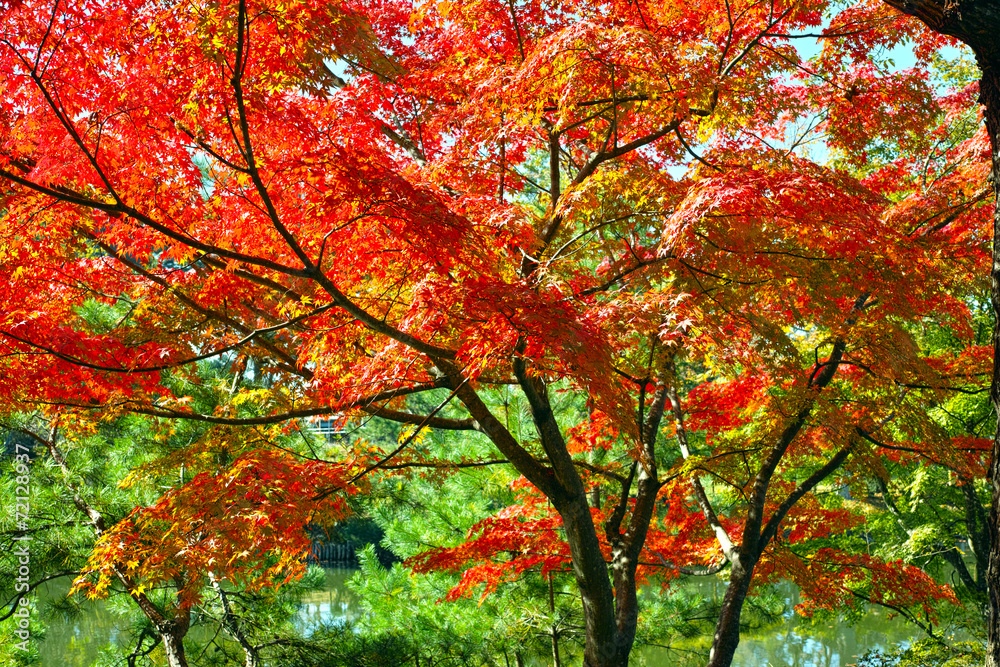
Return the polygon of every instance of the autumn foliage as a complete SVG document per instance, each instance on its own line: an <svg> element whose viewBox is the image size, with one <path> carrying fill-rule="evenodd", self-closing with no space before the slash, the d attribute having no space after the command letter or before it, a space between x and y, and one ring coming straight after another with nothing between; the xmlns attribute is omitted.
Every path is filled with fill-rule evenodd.
<svg viewBox="0 0 1000 667"><path fill-rule="evenodd" d="M200 472L189 482L165 494L155 505L136 509L100 537L90 559L90 571L73 586L93 598L102 595L122 571L133 581L138 594L178 579L186 581L180 604L187 608L198 601L197 594L206 583L209 573L223 573L245 591L278 585L302 574L312 542L305 529L313 519L329 522L345 517L346 504L342 493L328 493L348 487L346 469L323 463L303 463L281 452L254 451L240 457L219 474Z"/></svg>
<svg viewBox="0 0 1000 667"><path fill-rule="evenodd" d="M139 413L161 424L196 422L222 442L233 432L260 444L211 467L195 445L135 477L150 480L186 465L198 471L102 533L83 587L98 594L116 578L139 588L210 573L254 588L298 573L306 547L304 524L343 516L346 498L374 475L471 462L423 456L404 435L397 448L374 451L362 441L316 462L278 448L279 437L322 415L355 424L371 416L486 439L523 478L519 502L478 523L463 544L432 549L410 564L465 573L450 596L491 590L527 571L571 570L587 601L587 664L624 664L634 639L637 585L693 567L732 565L730 590L748 592L751 578L792 577L818 607L843 604L856 577L884 592L908 580L906 605L954 597L909 568L815 546L842 531L863 529L855 512L815 500L816 490L880 474L880 457L922 456L981 475L983 453L943 427L928 407L981 388L990 353L975 343L974 303L984 286L986 141L974 126L974 85L941 89L931 64L946 39L921 30L879 2L569 2L125 2L114 5L26 0L0 8L0 70L7 92L0 106L0 400L5 410L70 416L84 427ZM883 49L905 43L916 49L913 68L892 68ZM553 412L560 391L581 397L573 412ZM510 388L524 403L520 414L497 397ZM819 45L808 60L800 46L817 36ZM205 364L214 364L224 377L206 379Z"/></svg>

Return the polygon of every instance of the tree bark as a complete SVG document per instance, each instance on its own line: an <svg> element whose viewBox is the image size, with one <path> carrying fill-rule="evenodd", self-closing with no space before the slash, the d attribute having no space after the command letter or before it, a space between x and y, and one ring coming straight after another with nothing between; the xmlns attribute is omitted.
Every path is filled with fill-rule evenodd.
<svg viewBox="0 0 1000 667"><path fill-rule="evenodd" d="M731 664L740 639L740 617L755 567L764 551L776 535L781 522L789 511L801 498L832 473L846 460L853 450L853 443L846 446L833 455L828 461L794 489L765 520L765 509L771 481L791 444L806 425L815 405L817 394L830 384L838 370L847 346L846 340L840 337L834 345L830 357L821 364L817 363L806 387L814 394L794 417L788 422L778 438L770 447L755 476L740 545L736 548L722 529L698 483L693 485L708 521L716 531L717 537L731 564L730 582L724 598L709 657L708 667L727 667ZM857 298L846 322L848 327L852 326L871 295L865 292ZM683 432L683 423L677 397L675 393L671 397L680 436ZM688 445L682 440L682 453Z"/></svg>
<svg viewBox="0 0 1000 667"><path fill-rule="evenodd" d="M973 479L958 472L959 480L959 490L963 493L965 514L966 536L968 543L976 562L976 586L985 592L985 577L990 549L989 522L987 513L984 509L976 491Z"/></svg>
<svg viewBox="0 0 1000 667"><path fill-rule="evenodd" d="M997 28L1000 23L1000 5L993 0L884 0L887 4L908 15L916 17L926 24L932 31L951 36L972 47L984 71L989 63L996 63L1000 52L1000 36L997 32Z"/></svg>
<svg viewBox="0 0 1000 667"><path fill-rule="evenodd" d="M993 244L991 274L991 303L994 316L994 328L992 338L994 353L993 368L990 395L995 412L1000 416L1000 142L997 137L1000 132L1000 58L989 61L979 58L982 75L980 86L980 102L985 105L985 118L991 146L993 188L996 203L993 218ZM990 552L987 573L987 586L989 605L988 635L986 661L987 667L1000 667L1000 538L1000 443L1000 423L994 433L989 471L992 499L989 520ZM1000 29L1000 15L995 27Z"/></svg>
<svg viewBox="0 0 1000 667"><path fill-rule="evenodd" d="M231 636L239 643L245 654L245 667L260 667L259 652L240 627L239 619L233 612L229 601L227 592L223 589L213 572L209 572L208 576L211 584L219 596L223 612L222 625Z"/></svg>
<svg viewBox="0 0 1000 667"><path fill-rule="evenodd" d="M513 371L528 401L533 422L548 460L547 465L530 454L495 417L456 367L445 360L436 360L437 367L473 418L477 429L484 433L517 470L547 497L561 517L567 543L570 547L572 568L581 597L585 628L584 666L589 667L619 667L617 660L619 640L615 619L614 592L590 510L588 494L573 462L551 408L543 379L530 375L523 360L515 357Z"/></svg>
<svg viewBox="0 0 1000 667"><path fill-rule="evenodd" d="M156 629L161 633L163 645L167 660L168 667L189 667L185 655L183 643L183 637L186 632L186 628L177 627L176 629L165 627L166 624L159 624Z"/></svg>
<svg viewBox="0 0 1000 667"><path fill-rule="evenodd" d="M742 562L743 558L738 558L731 563L730 580L723 599L721 611L709 656L707 667L729 667L732 663L740 638L740 621L742 609L752 580L753 571L757 559L747 566Z"/></svg>

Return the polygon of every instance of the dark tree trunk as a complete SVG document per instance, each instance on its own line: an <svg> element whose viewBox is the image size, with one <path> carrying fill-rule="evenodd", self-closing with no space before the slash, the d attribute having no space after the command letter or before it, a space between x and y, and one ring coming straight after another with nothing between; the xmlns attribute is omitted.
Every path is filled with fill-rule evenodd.
<svg viewBox="0 0 1000 667"><path fill-rule="evenodd" d="M620 663L616 660L618 637L614 621L612 585L591 517L585 494L581 492L575 501L557 509L561 515L571 553L576 583L581 594L585 627L584 666L589 667L619 667Z"/></svg>
<svg viewBox="0 0 1000 667"><path fill-rule="evenodd" d="M987 574L987 587L989 603L988 637L986 663L987 667L1000 667L1000 538L1000 434L1000 425L994 433L989 472L992 496L989 518L990 553ZM992 174L995 201L1000 203L1000 143L998 139L1000 128L1000 59L984 62L980 56L980 65L983 71L980 87L980 100L985 106L985 120L991 144ZM994 208L993 223L993 248L991 272L991 301L994 317L993 343L994 353L993 372L990 395L994 409L1000 416L1000 205ZM1000 30L1000 16L998 14L996 28Z"/></svg>
<svg viewBox="0 0 1000 667"><path fill-rule="evenodd" d="M974 480L964 475L959 475L959 486L964 498L967 533L967 540L975 560L975 589L986 594L986 573L988 564L990 548L989 519L987 514L984 510L975 488Z"/></svg>
<svg viewBox="0 0 1000 667"><path fill-rule="evenodd" d="M732 563L729 584L725 594L710 653L707 667L729 667L732 663L740 638L740 621L742 609L751 583L756 559L751 563L745 563L741 557Z"/></svg>
<svg viewBox="0 0 1000 667"><path fill-rule="evenodd" d="M624 664L619 659L619 634L615 623L614 594L610 577L590 510L588 494L577 471L552 411L544 381L530 374L524 361L518 357L513 362L513 370L528 402L533 420L548 461L545 466L525 450L487 408L473 388L466 383L458 370L448 363L439 360L438 367L450 379L453 390L485 433L516 469L547 497L560 516L570 550L573 572L580 593L585 626L584 666L589 667L619 667Z"/></svg>
<svg viewBox="0 0 1000 667"><path fill-rule="evenodd" d="M752 579L754 569L764 551L777 534L780 524L793 506L844 463L854 450L853 442L846 445L783 499L766 519L765 512L772 479L791 444L806 425L815 404L814 397L788 422L778 438L771 445L755 476L741 542L738 547L732 545L728 535L719 541L731 563L730 582L724 597L707 667L727 667L731 665L740 637L740 619L742 610ZM836 374L847 346L844 338L838 338L828 359L821 365L817 364L807 386L817 392L828 386ZM699 482L693 486L710 524L716 529L718 521ZM870 295L865 293L858 297L846 321L848 328L855 323L858 312L864 309ZM676 396L670 399L677 411ZM717 534L724 531L718 526Z"/></svg>
<svg viewBox="0 0 1000 667"><path fill-rule="evenodd" d="M959 578L963 586L974 592L978 591L985 592L981 590L980 585L977 581L978 577L974 578L965 563L960 552L949 544L940 544L942 558L953 567ZM985 578L983 578L983 587L985 587Z"/></svg>

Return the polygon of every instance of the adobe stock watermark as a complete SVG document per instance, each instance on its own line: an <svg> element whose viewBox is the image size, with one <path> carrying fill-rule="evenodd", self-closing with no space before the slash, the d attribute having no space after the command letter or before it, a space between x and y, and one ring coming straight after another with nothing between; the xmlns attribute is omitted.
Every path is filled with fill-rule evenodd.
<svg viewBox="0 0 1000 667"><path fill-rule="evenodd" d="M12 616L16 626L14 633L20 641L14 644L15 649L24 652L29 651L30 629L30 612L27 594L30 590L30 555L28 547L31 539L28 529L30 510L30 460L28 447L19 443L15 447L15 459L14 470L16 475L15 502L14 510L16 531L20 534L14 537L14 546L13 555L18 565L15 577L15 592L20 594L17 603L17 607Z"/></svg>

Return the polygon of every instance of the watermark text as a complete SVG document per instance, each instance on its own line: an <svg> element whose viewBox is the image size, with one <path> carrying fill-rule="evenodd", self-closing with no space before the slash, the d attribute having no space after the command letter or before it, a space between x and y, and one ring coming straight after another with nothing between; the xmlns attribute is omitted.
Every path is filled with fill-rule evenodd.
<svg viewBox="0 0 1000 667"><path fill-rule="evenodd" d="M30 638L30 617L29 600L26 594L30 592L30 553L28 548L31 537L28 531L30 508L30 460L28 448L21 444L16 444L14 470L16 478L14 517L17 534L14 538L14 548L13 555L17 563L15 578L15 592L20 594L13 616L16 627L14 633L20 641L14 644L17 650L27 652Z"/></svg>

